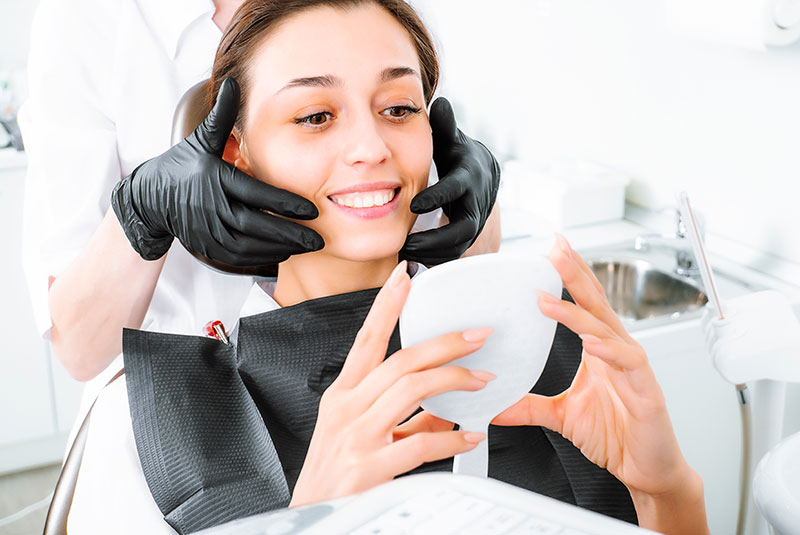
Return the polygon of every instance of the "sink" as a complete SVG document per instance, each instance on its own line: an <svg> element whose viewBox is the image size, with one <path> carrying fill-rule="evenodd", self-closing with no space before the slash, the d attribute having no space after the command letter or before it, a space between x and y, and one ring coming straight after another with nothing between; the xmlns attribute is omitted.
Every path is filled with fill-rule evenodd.
<svg viewBox="0 0 800 535"><path fill-rule="evenodd" d="M680 276L662 269L647 261L637 258L613 256L588 256L585 260L604 288L610 304L629 329L635 330L685 319L697 317L708 299L700 284L689 278Z"/></svg>
<svg viewBox="0 0 800 535"><path fill-rule="evenodd" d="M709 299L700 279L676 274L676 255L674 250L658 247L651 247L646 250L637 249L633 238L587 247L579 247L575 249L591 268L606 292L610 305L622 320L629 332L645 331L653 327L674 324L698 319ZM734 271L714 266L717 294L724 300L767 288L754 281L745 281ZM503 243L501 251L513 254L546 254L552 243L539 239L521 239Z"/></svg>

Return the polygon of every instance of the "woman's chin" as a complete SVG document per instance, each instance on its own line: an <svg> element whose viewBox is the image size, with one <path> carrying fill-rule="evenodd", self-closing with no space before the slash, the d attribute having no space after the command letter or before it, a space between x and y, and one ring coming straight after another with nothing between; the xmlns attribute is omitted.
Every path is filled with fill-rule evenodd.
<svg viewBox="0 0 800 535"><path fill-rule="evenodd" d="M329 255L346 261L365 263L374 262L389 259L396 259L399 252L405 242L406 236L395 238L388 238L384 236L380 239L370 240L368 239L348 240L327 245L323 251Z"/></svg>

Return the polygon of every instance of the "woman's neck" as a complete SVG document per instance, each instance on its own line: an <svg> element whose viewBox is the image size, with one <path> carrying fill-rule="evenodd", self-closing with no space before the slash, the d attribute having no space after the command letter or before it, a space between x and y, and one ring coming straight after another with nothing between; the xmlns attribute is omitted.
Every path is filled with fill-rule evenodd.
<svg viewBox="0 0 800 535"><path fill-rule="evenodd" d="M382 286L398 263L397 256L366 262L358 262L332 257L320 251L293 256L279 265L277 281L273 298L282 307L291 306L307 300Z"/></svg>

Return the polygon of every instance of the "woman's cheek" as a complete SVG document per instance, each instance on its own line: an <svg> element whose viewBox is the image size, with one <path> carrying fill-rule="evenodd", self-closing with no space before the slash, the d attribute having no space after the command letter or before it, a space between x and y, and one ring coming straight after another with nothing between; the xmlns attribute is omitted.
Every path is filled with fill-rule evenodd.
<svg viewBox="0 0 800 535"><path fill-rule="evenodd" d="M404 166L410 176L414 177L416 192L422 191L426 187L431 165L433 153L432 137L429 125L427 121L420 121L424 127L416 130L412 136L408 136L402 145L404 148Z"/></svg>
<svg viewBox="0 0 800 535"><path fill-rule="evenodd" d="M312 195L320 189L322 180L322 153L315 147L309 147L291 136L287 136L282 138L274 139L261 150L261 167L263 171L259 178L273 186L283 189L302 196L316 203ZM311 153L315 157L308 157Z"/></svg>

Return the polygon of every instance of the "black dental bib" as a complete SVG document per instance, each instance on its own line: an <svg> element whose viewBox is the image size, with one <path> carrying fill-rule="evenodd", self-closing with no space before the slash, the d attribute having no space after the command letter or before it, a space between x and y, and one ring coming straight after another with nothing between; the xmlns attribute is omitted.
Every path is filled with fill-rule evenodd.
<svg viewBox="0 0 800 535"><path fill-rule="evenodd" d="M287 506L304 460L315 424L320 397L337 376L378 291L374 289L317 299L241 319L231 345L210 338L174 335L126 329L123 336L125 373L135 440L147 483L166 521L180 533L189 533L238 518ZM587 460L570 442L551 431L537 427L489 427L489 477L631 522L636 522L636 516L627 488L610 474ZM568 387L580 363L581 341L574 333L559 324L548 362L533 392L554 396ZM452 471L452 458L423 465L411 472ZM398 329L391 338L387 356L400 349Z"/></svg>

